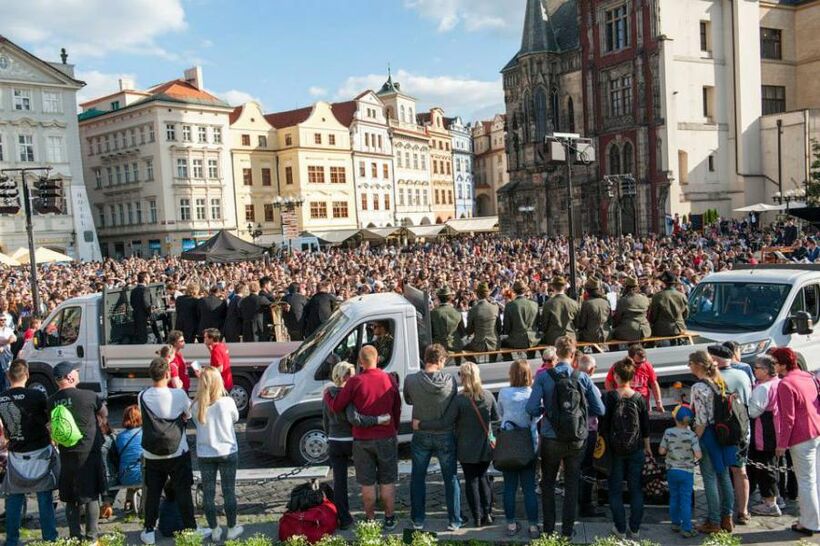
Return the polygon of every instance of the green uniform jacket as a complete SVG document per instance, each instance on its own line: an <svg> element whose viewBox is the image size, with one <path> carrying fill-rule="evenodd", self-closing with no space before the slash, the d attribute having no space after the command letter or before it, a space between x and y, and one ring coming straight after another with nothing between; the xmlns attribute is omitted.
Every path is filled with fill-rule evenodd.
<svg viewBox="0 0 820 546"><path fill-rule="evenodd" d="M608 300L604 297L593 297L583 302L579 313L576 318L576 325L579 341L594 342L603 342L608 339L609 331L608 323L611 315L611 308Z"/></svg>
<svg viewBox="0 0 820 546"><path fill-rule="evenodd" d="M648 313L651 326L652 326L652 335L656 337L665 336L674 336L682 333L686 331L685 319L688 317L688 303L686 297L680 292L673 288L667 288L656 294L652 298Z"/></svg>
<svg viewBox="0 0 820 546"><path fill-rule="evenodd" d="M547 300L543 307L541 317L541 323L543 327L543 335L541 341L541 345L554 345L557 338L565 335L575 337L575 328L574 321L579 312L580 305L574 300L564 294L558 294Z"/></svg>
<svg viewBox="0 0 820 546"><path fill-rule="evenodd" d="M618 300L615 314L613 319L613 323L615 327L613 333L613 339L625 341L639 341L642 339L650 337L652 332L647 316L647 312L650 305L649 299L641 293L625 295Z"/></svg>
<svg viewBox="0 0 820 546"><path fill-rule="evenodd" d="M524 296L520 296L505 305L504 312L503 328L502 333L508 336L505 341L505 346L512 348L528 348L536 345L537 337L534 327L538 314L538 304Z"/></svg>
<svg viewBox="0 0 820 546"><path fill-rule="evenodd" d="M499 307L496 303L486 299L482 299L473 305L468 312L467 319L467 335L474 335L473 339L466 347L467 351L480 352L496 350L498 347L498 334L501 330L500 312Z"/></svg>
<svg viewBox="0 0 820 546"><path fill-rule="evenodd" d="M463 343L462 338L466 335L461 313L454 308L452 304L447 303L440 305L432 311L430 315L432 334L432 342L442 344L448 351L455 352L461 352L463 349Z"/></svg>
<svg viewBox="0 0 820 546"><path fill-rule="evenodd" d="M391 357L394 340L393 336L388 333L373 340L373 346L377 349L378 355L378 362L377 364L379 368L383 368L387 366Z"/></svg>

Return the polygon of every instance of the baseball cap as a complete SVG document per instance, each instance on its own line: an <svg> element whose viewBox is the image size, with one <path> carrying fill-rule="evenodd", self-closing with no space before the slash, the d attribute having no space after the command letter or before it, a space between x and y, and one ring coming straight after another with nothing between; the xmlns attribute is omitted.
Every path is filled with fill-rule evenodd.
<svg viewBox="0 0 820 546"><path fill-rule="evenodd" d="M679 422L691 421L694 417L694 413L691 408L687 405L680 404L674 409L672 413L673 417Z"/></svg>
<svg viewBox="0 0 820 546"><path fill-rule="evenodd" d="M53 374L54 378L58 380L66 377L73 371L79 369L79 364L74 363L67 361L63 361L54 366L53 370Z"/></svg>

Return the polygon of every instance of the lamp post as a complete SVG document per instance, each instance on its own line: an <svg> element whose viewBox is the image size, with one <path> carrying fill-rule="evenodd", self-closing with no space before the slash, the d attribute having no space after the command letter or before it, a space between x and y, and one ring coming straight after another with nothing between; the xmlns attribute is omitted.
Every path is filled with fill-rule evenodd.
<svg viewBox="0 0 820 546"><path fill-rule="evenodd" d="M249 234L252 238L255 245L257 240L263 233L261 224L257 224L255 229L252 223L253 222L249 222L247 226L247 230Z"/></svg>
<svg viewBox="0 0 820 546"><path fill-rule="evenodd" d="M773 197L774 201L781 205L785 203L787 215L790 208L790 203L793 201L797 202L800 201L805 201L806 197L806 193L805 189L794 189L783 192L776 192Z"/></svg>
<svg viewBox="0 0 820 546"><path fill-rule="evenodd" d="M301 207L306 199L303 196L299 195L296 196L288 196L283 198L282 196L276 196L273 201L273 206L280 211L280 225L282 233L283 241L287 240L289 251L291 248L291 241L290 234L285 231L285 220L284 215L287 213L290 218L297 207ZM290 220L288 223L288 227L290 227Z"/></svg>

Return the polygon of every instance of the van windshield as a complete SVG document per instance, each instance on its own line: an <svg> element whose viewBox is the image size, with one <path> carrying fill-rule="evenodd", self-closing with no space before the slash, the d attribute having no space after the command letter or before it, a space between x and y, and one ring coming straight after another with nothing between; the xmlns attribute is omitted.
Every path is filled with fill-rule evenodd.
<svg viewBox="0 0 820 546"><path fill-rule="evenodd" d="M342 324L349 320L339 307L330 317L327 321L323 324L312 334L292 353L283 358L280 362L278 370L282 373L295 373L301 370L308 361L316 348L321 345L324 339L338 328Z"/></svg>
<svg viewBox="0 0 820 546"><path fill-rule="evenodd" d="M766 330L771 326L780 312L791 289L791 285L781 284L734 282L702 282L695 289L689 299L689 316L687 320L687 327L693 330L706 330L724 332L741 332Z"/></svg>

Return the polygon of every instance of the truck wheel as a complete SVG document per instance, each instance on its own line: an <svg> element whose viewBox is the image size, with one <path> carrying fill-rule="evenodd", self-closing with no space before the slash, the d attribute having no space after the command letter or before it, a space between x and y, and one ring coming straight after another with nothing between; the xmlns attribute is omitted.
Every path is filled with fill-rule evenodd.
<svg viewBox="0 0 820 546"><path fill-rule="evenodd" d="M325 462L328 458L328 441L327 436L323 428L322 420L318 418L306 420L296 425L289 435L287 447L288 455L292 462L298 465L309 464L317 464Z"/></svg>
<svg viewBox="0 0 820 546"><path fill-rule="evenodd" d="M231 396L235 402L241 418L246 417L248 413L252 389L253 388L251 382L247 379L243 377L238 377L234 380L234 384L230 392Z"/></svg>
<svg viewBox="0 0 820 546"><path fill-rule="evenodd" d="M56 385L50 377L41 373L35 373L30 376L27 387L33 389L43 392L46 396L50 396L56 392Z"/></svg>

